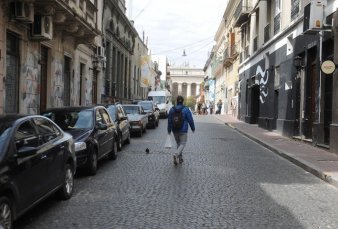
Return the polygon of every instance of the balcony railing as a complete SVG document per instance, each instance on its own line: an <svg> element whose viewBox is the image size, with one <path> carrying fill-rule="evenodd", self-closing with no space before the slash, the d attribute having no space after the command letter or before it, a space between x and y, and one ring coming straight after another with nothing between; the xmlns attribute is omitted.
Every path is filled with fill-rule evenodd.
<svg viewBox="0 0 338 229"><path fill-rule="evenodd" d="M238 5L234 14L235 24L236 27L240 26L243 23L247 20L248 20L250 11L252 10L251 1L252 0L241 0Z"/></svg>
<svg viewBox="0 0 338 229"><path fill-rule="evenodd" d="M230 46L225 49L223 57L224 63L226 65L232 64L234 60L238 55L238 47L237 49L238 45L236 44L234 44Z"/></svg>
<svg viewBox="0 0 338 229"><path fill-rule="evenodd" d="M264 43L267 43L270 39L270 24L269 24L265 26L264 31Z"/></svg>

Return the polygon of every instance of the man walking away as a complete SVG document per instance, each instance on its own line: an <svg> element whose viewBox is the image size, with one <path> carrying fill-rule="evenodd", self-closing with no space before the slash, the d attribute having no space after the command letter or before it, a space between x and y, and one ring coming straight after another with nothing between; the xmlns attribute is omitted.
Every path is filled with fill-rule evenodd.
<svg viewBox="0 0 338 229"><path fill-rule="evenodd" d="M177 145L177 149L173 156L173 161L175 166L176 165L183 162L183 159L182 152L187 142L187 138L188 126L189 125L192 131L195 132L195 127L193 118L191 113L189 109L183 105L184 98L182 96L178 96L177 98L177 102L176 106L172 107L169 112L168 119L168 125L167 129L169 134L173 132L175 140Z"/></svg>

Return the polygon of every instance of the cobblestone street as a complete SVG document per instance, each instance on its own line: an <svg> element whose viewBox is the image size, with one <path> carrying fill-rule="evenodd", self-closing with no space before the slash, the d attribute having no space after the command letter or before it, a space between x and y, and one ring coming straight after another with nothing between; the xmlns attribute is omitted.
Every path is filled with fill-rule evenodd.
<svg viewBox="0 0 338 229"><path fill-rule="evenodd" d="M162 228L338 228L338 193L337 189L241 135L212 116L194 116L196 128L194 135L189 129L188 143L183 155L184 163L178 166L173 165L171 152L164 148L166 133L166 119L161 119L158 129L149 129L141 138L137 137L131 138L131 145L125 145L115 161L102 161L96 176L87 176L79 173L75 181L75 193L69 201L60 202L51 197L30 211L17 221L16 228ZM148 147L151 153L145 152Z"/></svg>

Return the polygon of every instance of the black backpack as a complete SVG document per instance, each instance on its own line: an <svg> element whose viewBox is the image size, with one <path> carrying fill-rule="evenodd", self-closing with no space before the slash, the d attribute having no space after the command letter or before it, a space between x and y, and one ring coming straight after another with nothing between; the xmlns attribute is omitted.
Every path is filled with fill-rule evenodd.
<svg viewBox="0 0 338 229"><path fill-rule="evenodd" d="M173 108L174 110L172 118L172 125L173 129L174 129L178 130L182 128L184 121L183 112L181 111L185 108L184 107L180 109Z"/></svg>

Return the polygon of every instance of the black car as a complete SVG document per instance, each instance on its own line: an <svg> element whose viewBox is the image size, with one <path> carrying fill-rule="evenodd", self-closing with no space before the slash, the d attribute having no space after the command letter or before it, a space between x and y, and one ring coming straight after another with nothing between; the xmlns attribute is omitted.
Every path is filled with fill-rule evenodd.
<svg viewBox="0 0 338 229"><path fill-rule="evenodd" d="M54 108L46 110L42 115L43 115L49 118L59 125L63 130L71 134L75 141L75 151L77 159L77 163L78 167L85 167L90 175L95 175L97 170L97 161L107 156L110 159L116 159L117 147L116 127L105 107L101 106L93 106L91 107L72 107Z"/></svg>
<svg viewBox="0 0 338 229"><path fill-rule="evenodd" d="M130 144L130 126L127 115L125 113L123 108L121 104L115 104L113 105L107 105L107 109L109 113L117 128L118 138L118 150L121 150L124 143Z"/></svg>
<svg viewBox="0 0 338 229"><path fill-rule="evenodd" d="M13 221L39 202L57 191L61 199L68 199L72 196L73 188L74 175L76 168L76 161L74 145L74 141L71 135L64 132L54 123L50 120L42 116L36 115L27 116L17 115L1 115L0 118L0 228L13 228Z"/></svg>
<svg viewBox="0 0 338 229"><path fill-rule="evenodd" d="M155 128L158 126L159 122L159 110L156 105L153 101L140 101L139 100L138 105L141 105L146 113L148 114L148 122L147 127L150 127Z"/></svg>

